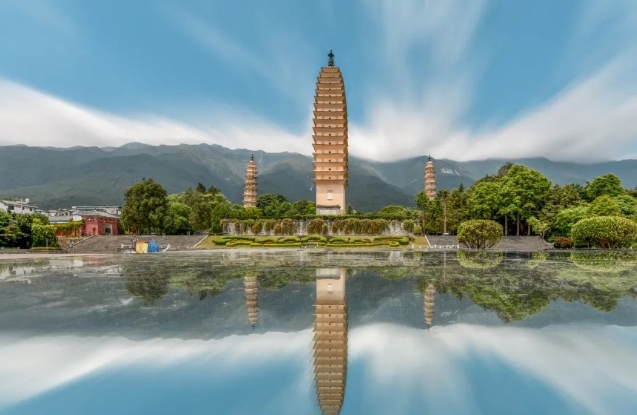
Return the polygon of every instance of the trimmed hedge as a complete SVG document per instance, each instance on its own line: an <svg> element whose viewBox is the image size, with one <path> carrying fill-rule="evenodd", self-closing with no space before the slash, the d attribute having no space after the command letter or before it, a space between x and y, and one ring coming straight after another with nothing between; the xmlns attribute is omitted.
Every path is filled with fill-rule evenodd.
<svg viewBox="0 0 637 415"><path fill-rule="evenodd" d="M637 241L637 223L621 216L598 216L580 220L572 226L571 234L577 245L582 244L594 246L598 246L605 249L612 249L625 247L629 247Z"/></svg>
<svg viewBox="0 0 637 415"><path fill-rule="evenodd" d="M301 237L301 242L309 242L307 241L316 242L320 242L327 243L327 239L325 236L319 235L313 234L315 235L309 235L302 238Z"/></svg>
<svg viewBox="0 0 637 415"><path fill-rule="evenodd" d="M503 237L503 226L496 222L491 220L470 220L461 223L458 228L457 238L459 242L472 249L487 249L497 244Z"/></svg>

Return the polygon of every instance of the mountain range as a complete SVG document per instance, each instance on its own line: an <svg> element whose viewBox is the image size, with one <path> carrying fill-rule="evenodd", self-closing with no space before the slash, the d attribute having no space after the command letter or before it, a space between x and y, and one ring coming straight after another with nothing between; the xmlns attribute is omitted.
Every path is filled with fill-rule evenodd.
<svg viewBox="0 0 637 415"><path fill-rule="evenodd" d="M32 203L46 209L85 205L118 205L122 203L126 189L143 178L151 178L163 185L169 193L183 192L189 186L194 187L200 182L207 186L216 185L232 202L241 203L247 162L253 153L259 169L258 193L282 194L292 201L303 199L313 200L313 167L311 157L295 153L271 153L241 149L233 150L217 145L202 144L196 145L155 146L132 143L116 148L82 147L64 148L16 146L0 146L0 197L29 198ZM591 164L553 161L545 158L493 159L464 162L441 159L434 159L438 189L450 190L462 183L466 188L483 176L495 173L502 164L508 161L519 163L542 172L555 184L584 183L602 174L613 173L621 178L623 186L627 188L637 187L637 160L609 161ZM414 206L414 195L422 189L426 155L393 162L378 162L350 156L347 200L359 211L373 211L390 204Z"/></svg>

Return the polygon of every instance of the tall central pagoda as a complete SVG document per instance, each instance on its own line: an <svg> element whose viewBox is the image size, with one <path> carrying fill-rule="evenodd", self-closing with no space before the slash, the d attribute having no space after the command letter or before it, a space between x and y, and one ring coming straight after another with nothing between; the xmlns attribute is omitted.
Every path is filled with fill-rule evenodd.
<svg viewBox="0 0 637 415"><path fill-rule="evenodd" d="M257 165L252 154L250 160L248 163L246 170L246 174L244 192L244 208L250 208L256 207L257 193Z"/></svg>
<svg viewBox="0 0 637 415"><path fill-rule="evenodd" d="M338 415L343 404L347 377L348 353L348 324L347 305L345 287L345 269L340 268L332 269L317 269L316 292L314 319L314 364L315 382L318 404L323 415Z"/></svg>
<svg viewBox="0 0 637 415"><path fill-rule="evenodd" d="M346 98L343 78L340 69L334 65L334 55L331 50L328 56L328 66L321 68L317 81L313 116L314 180L316 188L316 215L345 215L346 205L345 190L348 185L348 128Z"/></svg>

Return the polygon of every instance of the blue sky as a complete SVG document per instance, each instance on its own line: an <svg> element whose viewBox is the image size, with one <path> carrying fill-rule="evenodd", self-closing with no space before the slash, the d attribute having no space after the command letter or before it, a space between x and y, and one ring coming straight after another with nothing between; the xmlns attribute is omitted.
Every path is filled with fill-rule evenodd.
<svg viewBox="0 0 637 415"><path fill-rule="evenodd" d="M151 0L94 2L63 0L53 2L0 0L0 144L117 146L133 141L155 144L217 143L228 147L311 153L311 113L315 79L331 48L345 77L350 123L350 151L355 155L378 160L390 160L430 153L435 157L462 160L498 157L544 156L555 160L588 160L637 158L637 2L631 0L545 0L512 2L501 0L412 0L220 1L155 1Z"/></svg>

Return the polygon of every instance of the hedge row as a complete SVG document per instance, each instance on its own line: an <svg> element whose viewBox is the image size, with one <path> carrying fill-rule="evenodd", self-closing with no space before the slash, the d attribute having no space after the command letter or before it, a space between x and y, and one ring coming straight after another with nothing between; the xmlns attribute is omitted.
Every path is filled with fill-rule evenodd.
<svg viewBox="0 0 637 415"><path fill-rule="evenodd" d="M318 242L319 246L332 246L347 247L374 246L387 245L393 247L397 247L401 245L407 245L410 241L409 237L391 236L372 238L361 238L337 237L327 238L321 235L309 235L302 238L292 236L284 237L257 237L235 236L226 236L216 237L212 240L216 245L232 247L239 246L251 246L255 247L259 246L300 246L305 243L310 242Z"/></svg>

